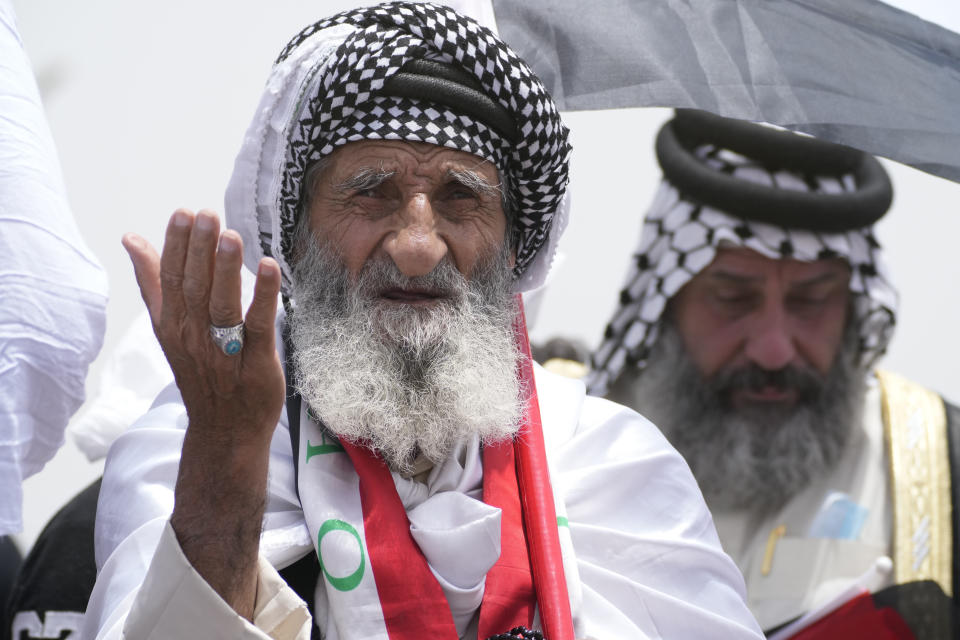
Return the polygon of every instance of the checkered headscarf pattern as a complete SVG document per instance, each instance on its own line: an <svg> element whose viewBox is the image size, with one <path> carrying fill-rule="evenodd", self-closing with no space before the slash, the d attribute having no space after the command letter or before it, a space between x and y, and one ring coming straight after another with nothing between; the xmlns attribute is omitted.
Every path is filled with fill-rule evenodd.
<svg viewBox="0 0 960 640"><path fill-rule="evenodd" d="M309 63L313 69L302 76L302 86L283 86L281 91L299 91L288 133L276 210L260 212L259 238L263 253L279 260L288 286L290 246L302 196L301 188L306 170L313 163L347 142L369 139L393 139L426 142L465 151L488 159L507 175L515 208L516 276L523 274L545 241L568 183L568 133L552 100L532 70L489 30L446 7L429 4L395 2L342 13L307 27L288 44L276 62L274 69ZM502 105L514 119L521 139L511 145L482 123L431 102L377 95L386 81L410 59L429 58L457 65L476 78L487 94ZM313 55L319 36L339 30L345 34L336 49L325 56ZM279 239L276 225L263 214L279 216Z"/></svg>
<svg viewBox="0 0 960 640"><path fill-rule="evenodd" d="M621 294L620 303L605 331L603 342L591 357L592 370L586 379L589 393L602 396L626 366L644 367L650 350L658 337L661 319L669 301L680 289L711 262L720 246L746 247L773 259L787 258L808 261L837 257L845 259L851 266L850 290L854 295L853 308L860 338L860 362L867 367L885 351L895 324L897 295L887 275L880 248L870 227L839 233L828 233L786 228L740 219L718 210L689 201L672 185L664 180L644 221L639 245ZM743 179L779 189L836 193L855 190L856 186L851 175L836 178L770 170L738 154L704 144L694 152L708 166Z"/></svg>

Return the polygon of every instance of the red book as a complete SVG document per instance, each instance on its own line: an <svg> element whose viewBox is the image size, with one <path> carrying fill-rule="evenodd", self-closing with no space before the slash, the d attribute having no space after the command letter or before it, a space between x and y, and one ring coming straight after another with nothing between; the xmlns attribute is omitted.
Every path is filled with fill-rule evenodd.
<svg viewBox="0 0 960 640"><path fill-rule="evenodd" d="M849 601L808 627L791 636L789 640L821 640L834 639L857 640L915 640L914 635L898 612L889 607L877 607L869 593L864 593Z"/></svg>

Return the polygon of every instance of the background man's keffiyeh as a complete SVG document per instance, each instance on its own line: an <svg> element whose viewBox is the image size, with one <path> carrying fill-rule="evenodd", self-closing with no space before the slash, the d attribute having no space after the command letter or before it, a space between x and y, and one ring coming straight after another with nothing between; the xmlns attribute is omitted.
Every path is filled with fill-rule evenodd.
<svg viewBox="0 0 960 640"><path fill-rule="evenodd" d="M626 366L642 367L659 334L660 323L669 301L689 281L712 262L719 247L746 247L770 258L809 261L833 257L843 258L850 264L854 319L860 338L860 361L866 367L886 351L895 323L897 296L888 276L877 241L869 227L838 233L829 233L787 228L740 219L716 209L689 201L672 184L664 180L645 219L634 260L621 293L620 303L605 331L603 341L592 357L592 369L586 381L590 393L601 396ZM790 171L771 170L738 154L709 145L703 145L694 152L707 165L741 179L785 190L839 193L857 189L850 175L836 177L805 175Z"/></svg>

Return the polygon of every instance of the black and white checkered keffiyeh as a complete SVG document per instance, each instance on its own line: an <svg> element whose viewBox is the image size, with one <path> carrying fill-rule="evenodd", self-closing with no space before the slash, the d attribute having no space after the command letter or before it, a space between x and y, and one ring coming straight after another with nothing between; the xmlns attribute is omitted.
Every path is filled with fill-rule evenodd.
<svg viewBox="0 0 960 640"><path fill-rule="evenodd" d="M664 179L645 218L638 247L621 294L620 303L606 329L603 341L591 358L592 369L585 380L590 394L604 395L626 366L642 368L658 335L661 319L669 301L685 284L712 262L719 247L746 247L772 259L789 258L808 261L837 257L845 259L851 266L850 290L854 295L853 307L860 338L860 362L867 367L885 351L894 327L897 304L897 294L888 277L879 245L870 227L835 233L793 229L741 219L716 209L689 201L670 183ZM809 175L783 170L772 170L741 155L709 145L701 145L694 152L708 166L737 178L779 189L837 194L857 189L852 176L846 175L839 178Z"/></svg>
<svg viewBox="0 0 960 640"><path fill-rule="evenodd" d="M564 197L568 179L568 133L550 96L530 68L488 29L446 7L430 4L394 2L343 13L308 26L287 45L274 65L261 104L245 139L226 197L226 219L245 239L245 263L252 269L263 254L277 259L284 275L284 290L289 292L291 239L302 198L301 187L309 165L350 141L386 139L426 142L468 152L493 162L506 175L515 209L516 265L517 290L530 290L541 283L552 256L538 257L538 253L552 253L556 239L550 237L557 217L566 217ZM388 79L410 60L430 59L456 65L478 80L485 93L506 109L515 123L520 138L512 145L480 121L428 101L377 94Z"/></svg>

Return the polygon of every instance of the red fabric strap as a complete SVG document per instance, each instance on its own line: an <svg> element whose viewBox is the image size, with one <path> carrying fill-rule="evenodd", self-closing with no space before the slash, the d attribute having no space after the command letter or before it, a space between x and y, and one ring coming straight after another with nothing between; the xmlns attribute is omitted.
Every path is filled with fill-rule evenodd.
<svg viewBox="0 0 960 640"><path fill-rule="evenodd" d="M457 635L451 612L438 582L430 570L426 560L411 534L407 516L386 463L368 449L343 440L342 445L349 456L358 475L366 544L389 637L393 640L410 640L426 638L456 639Z"/></svg>
<svg viewBox="0 0 960 640"><path fill-rule="evenodd" d="M532 626L536 601L521 508L513 446L511 440L483 447L483 493L485 503L502 509L501 522L501 554L499 559L487 574L479 622L479 638L486 638L503 633L517 626Z"/></svg>
<svg viewBox="0 0 960 640"><path fill-rule="evenodd" d="M538 400L534 380L532 358L521 296L517 295L518 313L514 327L517 343L521 350L520 377L529 393L522 431L514 441L517 458L518 481L531 562L544 635L549 640L574 640L572 616L562 559L557 518L546 455Z"/></svg>

